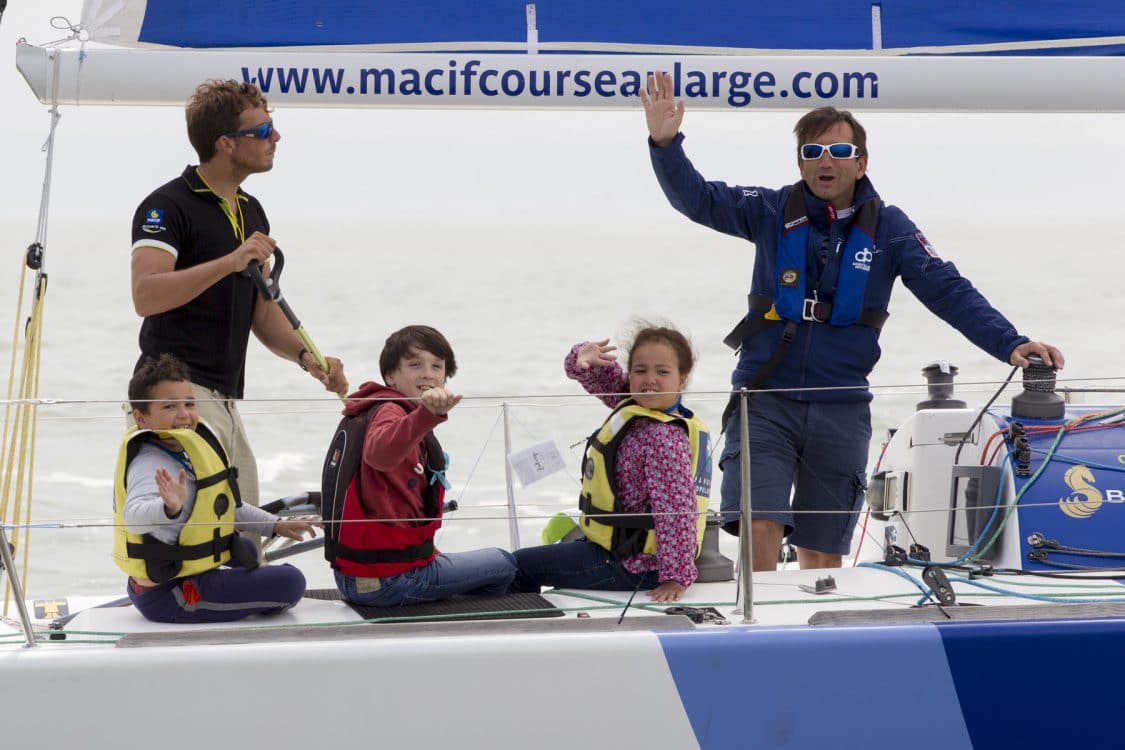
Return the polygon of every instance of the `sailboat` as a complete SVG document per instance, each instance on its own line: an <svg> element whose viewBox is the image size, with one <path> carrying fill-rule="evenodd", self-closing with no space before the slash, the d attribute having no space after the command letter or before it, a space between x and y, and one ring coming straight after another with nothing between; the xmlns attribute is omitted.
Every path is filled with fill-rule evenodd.
<svg viewBox="0 0 1125 750"><path fill-rule="evenodd" d="M226 740L303 747L341 737L434 744L565 747L634 743L654 747L863 747L895 741L940 748L995 747L1021 742L1106 745L1114 743L1113 682L1125 638L1118 582L1112 579L1115 530L1122 528L1120 482L1110 468L1125 449L1118 409L1069 405L1032 382L1024 399L983 410L962 404L948 382L935 382L927 404L902 423L874 469L873 511L887 518L884 556L874 565L830 571L782 571L693 586L681 612L634 602L627 593L555 592L544 597L561 616L512 621L368 622L340 601L308 599L279 621L182 629L146 623L128 608L88 608L52 631L50 613L13 624L0 645L0 699L8 737L49 736L54 745L112 736L119 746L184 745ZM1014 5L996 3L947 10L916 2L805 4L766 19L764 10L733 3L710 3L703 31L684 31L679 5L496 3L439 9L436 4L324 2L296 12L292 3L87 2L79 39L55 47L19 46L16 63L45 105L181 104L192 87L208 76L252 80L284 106L622 107L632 105L645 72L670 69L690 107L787 109L831 103L866 110L1125 111L1125 23L1110 3L1041 10L1053 24L1012 33ZM600 698L594 710L573 710L580 695ZM186 713L202 737L168 721ZM778 45L788 27L801 30L791 48ZM1095 572L1058 576L1072 564ZM441 37L434 39L432 18L443 18ZM1059 685L1084 686L1074 698Z"/></svg>

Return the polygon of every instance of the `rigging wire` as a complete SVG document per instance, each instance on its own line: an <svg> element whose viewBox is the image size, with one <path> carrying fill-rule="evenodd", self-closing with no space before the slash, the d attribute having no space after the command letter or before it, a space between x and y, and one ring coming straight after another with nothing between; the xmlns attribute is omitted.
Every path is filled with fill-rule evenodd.
<svg viewBox="0 0 1125 750"><path fill-rule="evenodd" d="M5 409L3 436L0 440L0 458L3 462L3 481L0 487L0 524L10 520L14 526L11 542L21 553L20 577L26 590L30 557L29 530L19 528L25 515L29 521L32 517L32 492L31 479L34 475L41 360L41 337L48 278L46 270L46 244L55 135L60 116L57 102L58 64L56 57L52 83L49 133L43 148L45 155L44 177L35 240L28 248L20 274L19 292L16 305L7 391L9 403ZM18 323L24 304L26 271L35 271L30 313L24 326L18 386L16 382L16 365L21 349ZM13 589L12 581L15 571L6 571L2 614L7 617ZM13 389L18 389L18 400L13 413L11 408Z"/></svg>

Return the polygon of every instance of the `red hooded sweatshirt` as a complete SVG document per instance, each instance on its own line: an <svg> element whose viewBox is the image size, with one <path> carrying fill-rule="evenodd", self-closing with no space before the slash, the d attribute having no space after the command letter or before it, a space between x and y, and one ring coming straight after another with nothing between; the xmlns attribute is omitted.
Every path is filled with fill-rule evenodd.
<svg viewBox="0 0 1125 750"><path fill-rule="evenodd" d="M424 470L426 459L423 438L448 417L439 416L411 401L398 391L375 382L365 382L349 397L344 410L344 415L355 415L371 407L374 402L360 399L399 399L390 403L383 403L372 418L365 435L359 481L363 515L373 519L398 519L379 526L387 530L385 537L391 549L407 545L394 544L394 536L387 527L414 529L429 526L427 535L430 539L440 526L440 521L411 520L428 518L422 497L429 481ZM350 575L384 577L428 564L431 558L408 562L365 565L361 568L341 565L342 572Z"/></svg>

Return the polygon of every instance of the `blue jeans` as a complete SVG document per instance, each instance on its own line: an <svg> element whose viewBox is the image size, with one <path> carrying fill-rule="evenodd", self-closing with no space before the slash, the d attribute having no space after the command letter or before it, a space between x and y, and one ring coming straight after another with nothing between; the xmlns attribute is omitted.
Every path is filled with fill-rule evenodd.
<svg viewBox="0 0 1125 750"><path fill-rule="evenodd" d="M796 401L773 393L755 393L748 405L751 471L751 506L754 520L772 520L784 525L789 542L799 547L830 554L848 554L859 511L865 499L867 459L871 434L869 402L820 402ZM724 522L737 521L741 498L739 415L736 411L726 426L726 439L719 464L722 470L721 501ZM802 510L836 511L832 513L793 514Z"/></svg>
<svg viewBox="0 0 1125 750"><path fill-rule="evenodd" d="M336 585L345 599L359 605L378 607L391 607L437 601L459 594L506 594L516 571L516 563L511 553L496 547L467 552L439 554L427 565L409 570L403 573L378 579L354 577L335 571Z"/></svg>
<svg viewBox="0 0 1125 750"><path fill-rule="evenodd" d="M659 583L657 571L649 571L642 574L631 573L607 550L587 540L581 540L520 549L513 553L519 569L511 589L516 593L533 592L537 594L542 586L620 591L631 591L637 588L648 590L656 587Z"/></svg>

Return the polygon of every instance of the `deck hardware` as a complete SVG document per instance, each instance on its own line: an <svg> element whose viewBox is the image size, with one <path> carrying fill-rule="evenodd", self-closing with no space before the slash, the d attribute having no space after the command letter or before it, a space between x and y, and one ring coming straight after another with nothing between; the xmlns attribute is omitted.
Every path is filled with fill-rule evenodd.
<svg viewBox="0 0 1125 750"><path fill-rule="evenodd" d="M909 555L911 559L916 561L931 562L931 554L929 549L925 546L920 544L915 543L910 546Z"/></svg>
<svg viewBox="0 0 1125 750"><path fill-rule="evenodd" d="M981 563L969 570L969 578L974 579L982 577L992 577L995 571L992 565L987 563Z"/></svg>
<svg viewBox="0 0 1125 750"><path fill-rule="evenodd" d="M805 592L818 595L832 593L836 591L836 583L833 576L829 575L822 578L818 578L814 585L800 584L798 588Z"/></svg>
<svg viewBox="0 0 1125 750"><path fill-rule="evenodd" d="M1030 476L1030 467L1031 453L1030 442L1026 436L1022 435L1016 438L1014 445L1014 451L1016 462L1016 475L1024 478Z"/></svg>
<svg viewBox="0 0 1125 750"><path fill-rule="evenodd" d="M29 269L38 271L41 268L43 259L44 249L42 244L38 242L33 242L28 247L26 251L26 264Z"/></svg>
<svg viewBox="0 0 1125 750"><path fill-rule="evenodd" d="M897 545L889 545L885 551L884 564L890 566L901 566L907 564L907 554L905 549Z"/></svg>
<svg viewBox="0 0 1125 750"><path fill-rule="evenodd" d="M665 614L674 615L682 615L688 617L692 622L697 624L710 623L724 625L729 623L721 614L718 610L712 607L671 606L665 609Z"/></svg>
<svg viewBox="0 0 1125 750"><path fill-rule="evenodd" d="M923 570L922 577L923 581L931 588L938 604L948 606L956 604L956 595L948 579L940 566L932 565L927 567Z"/></svg>

